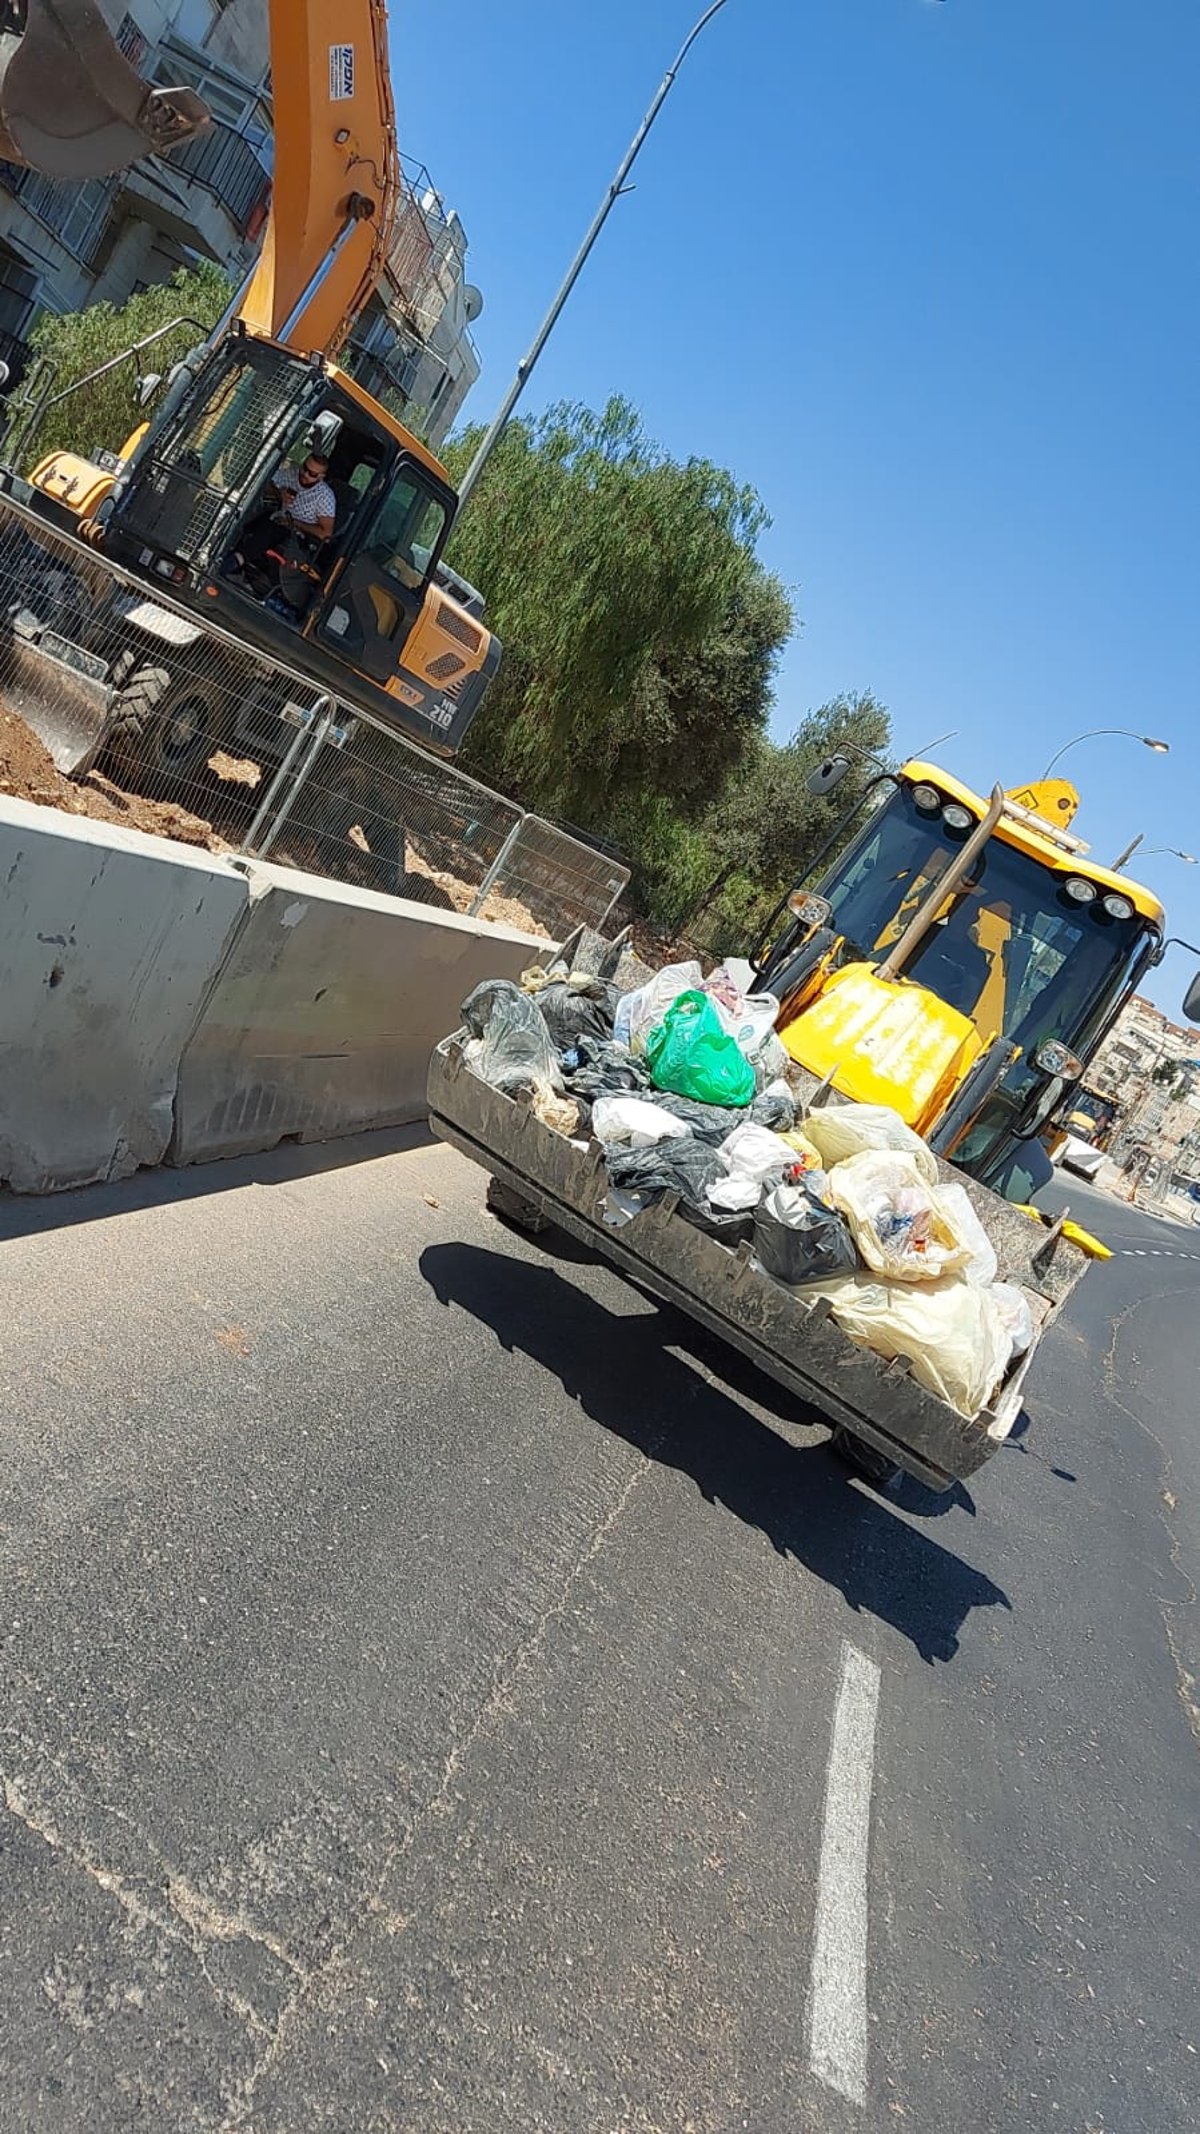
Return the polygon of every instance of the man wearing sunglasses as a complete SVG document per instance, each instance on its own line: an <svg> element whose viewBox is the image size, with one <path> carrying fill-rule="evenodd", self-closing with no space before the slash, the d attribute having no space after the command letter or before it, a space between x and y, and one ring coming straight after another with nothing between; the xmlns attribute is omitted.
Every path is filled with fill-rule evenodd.
<svg viewBox="0 0 1200 2134"><path fill-rule="evenodd" d="M245 527L240 548L229 560L228 573L245 573L250 579L274 576L271 552L290 534L297 533L317 547L332 537L336 516L336 496L327 479L328 460L317 453L308 453L298 468L286 461L277 469L268 486L269 507Z"/></svg>

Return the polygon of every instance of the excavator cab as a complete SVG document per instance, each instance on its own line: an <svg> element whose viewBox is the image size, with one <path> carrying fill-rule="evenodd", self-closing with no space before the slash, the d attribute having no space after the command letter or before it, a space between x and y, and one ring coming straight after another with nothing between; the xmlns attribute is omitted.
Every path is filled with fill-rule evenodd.
<svg viewBox="0 0 1200 2134"><path fill-rule="evenodd" d="M457 501L448 477L434 457L350 378L321 358L303 358L255 334L235 330L201 358L114 479L100 512L105 551L142 577L158 578L174 598L310 675L318 686L355 700L440 754L459 747L500 658L500 646L481 620L457 599L439 565ZM333 535L318 540L274 519L280 471L299 467L307 456L321 460L335 503ZM34 486L54 495L53 464L34 470ZM253 548L255 568L238 563Z"/></svg>
<svg viewBox="0 0 1200 2134"><path fill-rule="evenodd" d="M200 98L188 88L158 88L141 79L120 49L94 0L0 0L0 156L59 180L87 180L120 170L142 157L179 145L209 123L209 112Z"/></svg>

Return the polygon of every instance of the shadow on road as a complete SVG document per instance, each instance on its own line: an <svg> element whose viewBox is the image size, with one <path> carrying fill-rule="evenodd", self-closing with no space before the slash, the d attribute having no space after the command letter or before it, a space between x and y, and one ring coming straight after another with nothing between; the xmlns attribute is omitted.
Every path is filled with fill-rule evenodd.
<svg viewBox="0 0 1200 2134"><path fill-rule="evenodd" d="M696 1369L692 1356L749 1398L804 1427L819 1421L742 1359L669 1308L620 1316L550 1267L460 1242L428 1247L420 1257L421 1272L442 1305L455 1304L492 1329L504 1349L524 1353L554 1375L591 1418L649 1458L691 1476L705 1499L764 1532L775 1548L841 1591L851 1608L875 1616L903 1633L928 1663L953 1659L963 1624L976 1607L1012 1607L1004 1591L848 1479L823 1445L798 1448Z"/></svg>

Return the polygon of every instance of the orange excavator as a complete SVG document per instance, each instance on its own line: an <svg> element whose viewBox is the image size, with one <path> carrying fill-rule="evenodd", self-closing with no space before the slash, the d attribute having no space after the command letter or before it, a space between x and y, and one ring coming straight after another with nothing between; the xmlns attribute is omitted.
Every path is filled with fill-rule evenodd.
<svg viewBox="0 0 1200 2134"><path fill-rule="evenodd" d="M65 770L105 750L130 766L185 780L230 736L219 729L229 706L204 702L204 626L215 624L351 709L448 757L459 747L501 654L475 593L440 563L457 504L451 480L432 452L337 364L337 354L379 283L394 234L401 192L383 0L268 0L275 129L273 200L258 261L208 340L171 373L156 412L103 464L53 451L27 475L0 472L0 488L48 524L88 545L87 602L75 586L68 611L26 594L21 630L22 700ZM149 89L120 56L92 0L0 0L0 115L5 151L58 178L114 169L189 136L207 117L191 92ZM170 611L122 596L123 628L143 632L146 660L97 674L113 635L100 564L106 556L171 599ZM72 735L45 732L27 670L41 656L72 671ZM293 517L276 526L279 472L314 465L334 508L307 529ZM81 604L97 618L95 631L79 624ZM246 553L257 531L256 569Z"/></svg>

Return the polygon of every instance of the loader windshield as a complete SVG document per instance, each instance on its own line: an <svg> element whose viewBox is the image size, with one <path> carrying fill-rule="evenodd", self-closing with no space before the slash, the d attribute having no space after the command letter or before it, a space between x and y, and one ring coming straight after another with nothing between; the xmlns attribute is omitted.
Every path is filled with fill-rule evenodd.
<svg viewBox="0 0 1200 2134"><path fill-rule="evenodd" d="M1099 895L1089 904L1076 903L1065 890L1065 878L998 836L993 836L968 880L949 896L933 927L909 958L905 973L973 1020L985 1041L1001 1032L1028 1054L1039 1041L1054 1036L1075 1046L1121 984L1146 937L1145 921L1108 914ZM893 945L963 841L963 834L948 830L940 813L921 812L908 788L902 787L866 826L821 887L833 906L832 924L845 939L847 959L879 961Z"/></svg>

